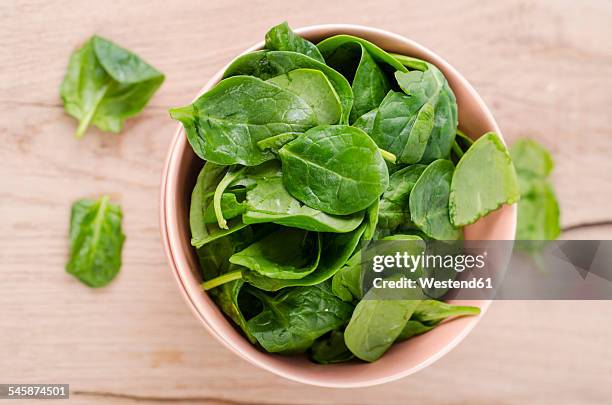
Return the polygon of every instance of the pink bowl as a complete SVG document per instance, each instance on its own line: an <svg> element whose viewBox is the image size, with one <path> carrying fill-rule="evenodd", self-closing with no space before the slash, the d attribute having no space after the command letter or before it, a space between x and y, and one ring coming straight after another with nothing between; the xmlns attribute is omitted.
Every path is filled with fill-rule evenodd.
<svg viewBox="0 0 612 405"><path fill-rule="evenodd" d="M374 363L351 363L319 366L300 356L287 357L265 353L252 346L230 323L207 294L199 286L201 282L196 255L191 245L188 218L190 195L202 162L193 152L179 124L169 151L162 177L160 203L161 234L171 270L186 301L196 316L214 337L235 353L253 364L288 379L312 385L331 387L362 387L385 383L407 376L431 364L448 352L462 340L476 324L489 306L490 301L454 301L458 304L479 306L483 312L480 316L461 318L445 323L428 333L395 345L380 359ZM365 38L388 51L407 55L430 61L443 71L457 97L460 127L468 134L477 137L488 131L501 132L491 113L477 93L464 77L438 55L409 39L383 30L349 24L331 24L304 27L295 31L313 42L338 34L349 34ZM510 240L514 238L516 222L516 205L503 207L465 229L465 239L494 240ZM210 90L222 77L224 68L216 73L201 90L200 94ZM245 51L249 52L263 48L263 42L259 42Z"/></svg>

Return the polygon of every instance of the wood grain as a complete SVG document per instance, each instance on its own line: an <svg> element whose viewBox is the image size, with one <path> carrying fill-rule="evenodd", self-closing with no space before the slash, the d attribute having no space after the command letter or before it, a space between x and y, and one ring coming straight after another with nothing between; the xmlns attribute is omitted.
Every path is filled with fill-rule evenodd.
<svg viewBox="0 0 612 405"><path fill-rule="evenodd" d="M0 302L0 383L23 382L71 383L71 397L81 403L341 403L607 403L612 392L611 302L496 302L481 323L461 345L437 363L408 378L380 387L346 390L312 388L289 382L249 365L222 347L197 323L180 296L164 259L158 228L158 185L167 147L176 126L168 117L167 107L188 103L207 78L243 49L262 38L267 28L285 19L295 26L333 22L357 23L392 30L432 48L459 69L476 87L492 110L510 143L519 136L535 137L552 150L557 164L553 178L561 201L564 226L612 220L612 131L609 124L612 101L612 49L609 45L612 3L601 1L429 1L306 1L254 0L249 2L127 1L95 2L74 0L59 2L4 0L0 5L0 160L2 164L0 258L2 272ZM64 114L57 92L71 52L94 31L134 50L166 74L166 81L142 115L129 121L123 134L116 136L91 130L81 142L72 138L75 122ZM126 240L122 272L108 288L90 291L65 273L69 207L74 199L108 193L124 207ZM566 234L568 238L611 238L612 226L579 227Z"/></svg>

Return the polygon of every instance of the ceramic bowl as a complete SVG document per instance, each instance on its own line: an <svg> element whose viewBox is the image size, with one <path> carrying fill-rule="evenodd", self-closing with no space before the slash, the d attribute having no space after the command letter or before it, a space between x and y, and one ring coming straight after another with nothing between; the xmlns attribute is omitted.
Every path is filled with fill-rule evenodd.
<svg viewBox="0 0 612 405"><path fill-rule="evenodd" d="M160 215L162 238L171 270L188 305L207 330L225 346L244 359L259 367L291 380L313 385L331 387L362 387L385 383L407 376L431 364L443 356L459 343L479 321L489 306L490 301L456 301L457 304L479 306L483 312L480 316L456 319L446 323L425 334L395 345L379 360L370 364L357 362L332 365L316 365L303 356L284 356L265 353L253 346L234 328L207 294L200 289L201 279L195 252L191 245L188 218L190 195L198 173L203 163L192 151L181 125L178 126L168 154L162 178ZM462 75L438 55L408 38L379 29L348 24L331 24L304 27L295 31L315 43L325 38L339 34L351 34L368 40L388 51L424 59L436 65L445 75L457 98L460 126L468 135L476 137L488 131L501 132L491 113L475 90ZM505 206L465 229L465 239L494 240L509 240L514 238L516 222L516 206ZM221 78L225 68L221 68L203 87L198 96L212 88ZM261 49L264 45L262 41L249 48L245 52Z"/></svg>

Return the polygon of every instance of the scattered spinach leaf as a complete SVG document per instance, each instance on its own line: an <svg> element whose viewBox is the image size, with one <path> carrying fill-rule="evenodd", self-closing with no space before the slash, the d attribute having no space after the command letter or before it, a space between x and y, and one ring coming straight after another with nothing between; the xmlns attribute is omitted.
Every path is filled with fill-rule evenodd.
<svg viewBox="0 0 612 405"><path fill-rule="evenodd" d="M60 89L60 93L66 112L80 121L74 136L78 138L83 136L89 125L93 125L106 132L120 132L126 119L139 113L164 81L164 75L133 53L99 36L92 36L81 48L74 52L70 58L68 69Z"/></svg>
<svg viewBox="0 0 612 405"><path fill-rule="evenodd" d="M121 206L110 203L108 196L103 196L98 201L86 199L76 201L72 206L70 222L70 257L65 270L90 287L103 287L112 281L119 272L121 265L121 254L125 237L123 233L121 224L122 218Z"/></svg>

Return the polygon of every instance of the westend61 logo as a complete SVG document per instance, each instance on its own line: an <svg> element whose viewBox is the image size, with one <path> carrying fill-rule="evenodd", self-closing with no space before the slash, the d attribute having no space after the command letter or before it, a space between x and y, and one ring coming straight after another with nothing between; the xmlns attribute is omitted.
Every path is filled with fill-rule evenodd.
<svg viewBox="0 0 612 405"><path fill-rule="evenodd" d="M467 269L483 269L485 265L486 252L482 254L474 255L469 254L457 255L430 254L422 253L418 255L413 255L406 252L397 252L393 255L375 255L372 259L372 270L377 273L383 272L388 269L404 269L414 273L418 268L435 269L451 269L460 273Z"/></svg>

